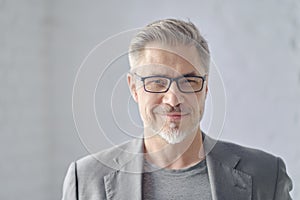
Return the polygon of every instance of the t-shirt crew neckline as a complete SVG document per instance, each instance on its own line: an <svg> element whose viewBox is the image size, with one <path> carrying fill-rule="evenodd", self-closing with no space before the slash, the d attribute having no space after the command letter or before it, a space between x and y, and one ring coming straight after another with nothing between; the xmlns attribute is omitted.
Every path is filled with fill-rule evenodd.
<svg viewBox="0 0 300 200"><path fill-rule="evenodd" d="M206 173L206 159L204 159L193 165L185 168L179 169L174 169L162 168L152 163L151 163L145 159L144 162L144 171L145 173L152 172L160 173L163 175L173 175L171 176L177 175L181 175L185 174L187 175L191 175L199 173Z"/></svg>

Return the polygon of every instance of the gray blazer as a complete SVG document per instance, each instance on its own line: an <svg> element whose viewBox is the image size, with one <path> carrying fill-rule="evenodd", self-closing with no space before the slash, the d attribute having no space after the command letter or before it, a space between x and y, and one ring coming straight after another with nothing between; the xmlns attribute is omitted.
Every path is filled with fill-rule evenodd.
<svg viewBox="0 0 300 200"><path fill-rule="evenodd" d="M259 150L251 149L227 142L217 141L205 135L204 144L205 151L209 153L206 158L209 179L211 187L212 195L213 200L286 200L291 199L289 193L292 189L292 183L287 174L284 162L279 158ZM63 188L63 200L100 200L105 199L110 200L114 199L137 200L142 198L142 176L143 158L142 154L143 148L143 140L136 139L121 145L83 158L71 164L66 175Z"/></svg>

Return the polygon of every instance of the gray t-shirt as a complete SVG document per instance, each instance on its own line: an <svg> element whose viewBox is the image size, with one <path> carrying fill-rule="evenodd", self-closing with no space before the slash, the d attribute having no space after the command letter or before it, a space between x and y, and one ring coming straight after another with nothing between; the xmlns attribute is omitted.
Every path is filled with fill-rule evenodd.
<svg viewBox="0 0 300 200"><path fill-rule="evenodd" d="M169 169L159 169L158 167L151 164L146 161L144 163L143 183L143 200L202 200L210 200L212 199L206 164L206 160L202 160L202 161L191 167L182 169L175 170Z"/></svg>

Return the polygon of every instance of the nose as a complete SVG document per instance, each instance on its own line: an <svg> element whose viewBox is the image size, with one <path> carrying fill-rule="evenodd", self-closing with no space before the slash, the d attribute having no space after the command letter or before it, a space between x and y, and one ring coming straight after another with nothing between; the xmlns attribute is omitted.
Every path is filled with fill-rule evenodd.
<svg viewBox="0 0 300 200"><path fill-rule="evenodd" d="M180 92L175 81L173 82L172 82L170 87L168 91L165 93L164 94L163 99L163 103L168 104L173 107L177 106L184 102L184 100L181 90Z"/></svg>

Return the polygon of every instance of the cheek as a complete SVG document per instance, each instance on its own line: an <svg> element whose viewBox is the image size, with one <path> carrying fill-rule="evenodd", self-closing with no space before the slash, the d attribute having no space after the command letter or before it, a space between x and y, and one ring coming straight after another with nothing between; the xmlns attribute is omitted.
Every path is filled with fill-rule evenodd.
<svg viewBox="0 0 300 200"><path fill-rule="evenodd" d="M199 102L200 117L202 118L203 112L204 114L205 104L206 96L205 95L201 95Z"/></svg>
<svg viewBox="0 0 300 200"><path fill-rule="evenodd" d="M160 104L158 95L144 92L145 91L141 91L138 93L139 103L138 101L139 107L139 109L141 114L144 119L148 120L153 117L153 115L152 111L156 106Z"/></svg>
<svg viewBox="0 0 300 200"><path fill-rule="evenodd" d="M204 93L200 93L196 95L194 95L186 99L188 101L186 101L188 105L190 105L194 113L199 114L199 111L201 115L202 114L204 109L205 101L205 95Z"/></svg>

